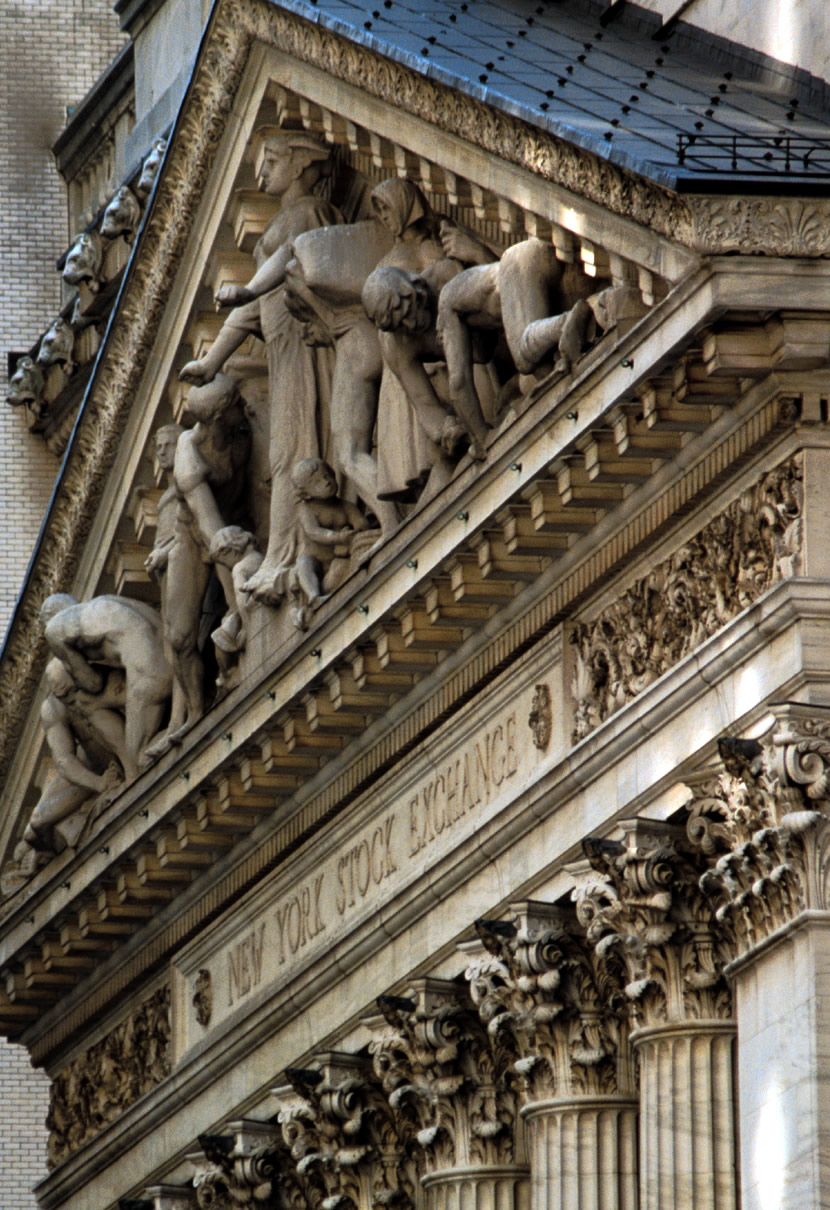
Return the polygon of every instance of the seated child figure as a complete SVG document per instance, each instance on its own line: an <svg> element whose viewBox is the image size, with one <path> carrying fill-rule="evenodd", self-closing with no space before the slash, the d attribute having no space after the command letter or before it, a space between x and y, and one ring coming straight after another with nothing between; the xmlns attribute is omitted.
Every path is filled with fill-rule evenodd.
<svg viewBox="0 0 830 1210"><path fill-rule="evenodd" d="M338 497L336 476L331 467L321 458L308 458L297 463L292 470L292 483L299 499L297 512L299 539L298 557L295 566L297 585L305 597L309 608L315 608L348 577L352 554L358 553L359 539L355 542L358 533L369 529L368 521L357 506ZM304 629L308 623L307 610L300 607L295 617L296 624Z"/></svg>
<svg viewBox="0 0 830 1210"><path fill-rule="evenodd" d="M245 590L246 581L257 571L264 558L258 549L255 536L238 526L232 525L219 529L212 539L209 551L211 561L225 567L231 572L235 599L234 606L226 612L219 627L212 632L211 637L214 642L219 670L217 690L226 691L234 686L238 678L235 657L245 648L248 628L248 613L252 595Z"/></svg>

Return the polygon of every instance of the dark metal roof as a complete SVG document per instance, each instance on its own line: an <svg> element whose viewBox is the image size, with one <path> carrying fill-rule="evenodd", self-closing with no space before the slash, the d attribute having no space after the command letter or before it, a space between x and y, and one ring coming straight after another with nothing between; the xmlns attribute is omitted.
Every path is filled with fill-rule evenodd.
<svg viewBox="0 0 830 1210"><path fill-rule="evenodd" d="M642 13L601 25L602 8L588 0L274 0L284 7L427 75L673 189L701 191L826 192L830 186L830 112L820 102L823 86L812 78L762 57L714 38L710 47L676 30L655 42L660 21Z"/></svg>

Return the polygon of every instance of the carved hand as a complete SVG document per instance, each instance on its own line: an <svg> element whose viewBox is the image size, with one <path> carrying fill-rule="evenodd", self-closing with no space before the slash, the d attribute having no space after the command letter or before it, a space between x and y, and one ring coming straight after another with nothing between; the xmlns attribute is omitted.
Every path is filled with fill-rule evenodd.
<svg viewBox="0 0 830 1210"><path fill-rule="evenodd" d="M214 296L216 304L220 306L233 306L251 301L256 297L247 287L230 284L225 284L218 289Z"/></svg>

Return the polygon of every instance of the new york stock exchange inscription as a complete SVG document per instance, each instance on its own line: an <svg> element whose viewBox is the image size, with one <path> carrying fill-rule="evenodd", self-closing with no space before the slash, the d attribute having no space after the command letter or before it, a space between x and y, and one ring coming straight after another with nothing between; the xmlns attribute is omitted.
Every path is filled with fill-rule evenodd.
<svg viewBox="0 0 830 1210"><path fill-rule="evenodd" d="M365 822L345 839L321 849L316 864L290 884L284 877L279 889L252 910L249 920L232 930L228 921L226 937L206 956L200 946L198 966L210 969L215 991L211 1030L260 992L275 991L290 980L301 964L333 946L338 940L475 833L522 790L534 773L550 762L534 745L528 720L535 686L523 679L523 687L494 710L484 711L462 739L428 748L415 757L407 769L372 791L361 812ZM187 1028L187 1046L196 1041L203 1031L191 1019ZM190 963L186 958L180 968L187 979Z"/></svg>

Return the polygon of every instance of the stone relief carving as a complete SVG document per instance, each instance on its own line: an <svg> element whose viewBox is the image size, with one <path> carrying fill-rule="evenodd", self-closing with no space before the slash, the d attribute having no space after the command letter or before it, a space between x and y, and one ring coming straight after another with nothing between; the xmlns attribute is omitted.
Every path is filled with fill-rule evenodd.
<svg viewBox="0 0 830 1210"><path fill-rule="evenodd" d="M128 242L132 240L139 223L141 215L141 206L135 195L128 186L122 186L116 192L104 211L99 230L102 236L110 239L123 235Z"/></svg>
<svg viewBox="0 0 830 1210"><path fill-rule="evenodd" d="M50 1167L58 1165L117 1118L141 1096L161 1082L171 1071L169 1047L169 989L165 987L155 993L105 1037L65 1067L51 1083L50 1104L46 1124L49 1131L48 1156Z"/></svg>
<svg viewBox="0 0 830 1210"><path fill-rule="evenodd" d="M132 780L148 761L146 749L161 725L171 690L171 674L162 652L160 616L149 606L126 598L103 596L81 603L69 594L54 594L40 608L45 638L52 655L45 672L46 697L41 707L40 719L50 760L45 784L27 823L24 835L0 875L0 891L8 896L31 877L48 856L77 844L90 813L108 804L126 782Z"/></svg>
<svg viewBox="0 0 830 1210"><path fill-rule="evenodd" d="M209 1025L213 1010L213 998L212 977L209 969L200 969L194 982L194 991L192 1000L195 1010L195 1016L198 1024L205 1028Z"/></svg>
<svg viewBox="0 0 830 1210"><path fill-rule="evenodd" d="M34 430L41 426L46 414L46 405L42 397L44 388L44 374L37 362L27 355L19 358L14 373L9 380L6 401L12 407L24 406L26 412L28 425Z"/></svg>
<svg viewBox="0 0 830 1210"><path fill-rule="evenodd" d="M417 999L382 995L377 1002L387 1020L387 1029L379 1029L370 1047L376 1072L393 1113L399 1137L422 1149L427 1173L475 1164L511 1164L516 1158L516 1098L512 1073L498 1069L484 1030L470 1004L453 985L427 979L416 990Z"/></svg>
<svg viewBox="0 0 830 1210"><path fill-rule="evenodd" d="M79 235L67 254L62 275L67 284L77 285L84 282L93 293L98 291L100 287L98 277L101 267L103 248L100 236L94 230Z"/></svg>
<svg viewBox="0 0 830 1210"><path fill-rule="evenodd" d="M279 1193L285 1151L279 1146L278 1128L257 1122L239 1122L228 1125L231 1133L220 1135L203 1134L198 1137L201 1155L188 1157L196 1170L193 1180L199 1210L233 1210L240 1206L250 1206L265 1210L277 1210L283 1203Z"/></svg>
<svg viewBox="0 0 830 1210"><path fill-rule="evenodd" d="M552 730L552 701L550 687L545 682L535 686L528 722L534 745L539 751L545 751L550 741Z"/></svg>
<svg viewBox="0 0 830 1210"><path fill-rule="evenodd" d="M240 551L237 532L226 533L227 526L238 518L244 486L242 475L250 450L250 430L235 382L220 373L208 384L190 391L186 408L196 424L173 435L169 429L157 436L156 455L160 466L172 467L172 475L159 507L162 535L148 560L148 568L163 579L162 615L165 653L173 672L173 704L168 726L147 751L153 759L177 743L205 711L204 669L199 640L204 601L213 567L228 606L226 619L218 627L217 651L221 651L220 672L224 689L236 655L244 646L248 604L237 569L244 563L243 574L255 564L253 544L246 536ZM175 507L171 536L169 518Z"/></svg>
<svg viewBox="0 0 830 1210"><path fill-rule="evenodd" d="M320 1056L318 1069L289 1069L285 1072L292 1087L274 1090L280 1105L278 1120L308 1207L341 1207L345 1210L356 1210L365 1206L387 1206L410 1210L414 1203L417 1175L413 1158L395 1132L393 1115L366 1059L338 1053Z"/></svg>
<svg viewBox="0 0 830 1210"><path fill-rule="evenodd" d="M142 199L146 199L152 190L157 173L167 148L167 140L157 137L143 162L139 179L135 187L136 192Z"/></svg>
<svg viewBox="0 0 830 1210"><path fill-rule="evenodd" d="M473 963L465 972L473 999L493 1045L504 1047L521 1079L524 1100L533 1102L557 1096L607 1094L626 1089L631 1077L628 1071L625 1020L615 1009L615 986L606 987L593 951L570 913L544 904L526 904L512 921L477 920L475 929L490 955Z"/></svg>
<svg viewBox="0 0 830 1210"><path fill-rule="evenodd" d="M67 374L71 374L75 367L73 356L75 341L75 333L70 323L64 317L58 317L43 337L41 341L37 357L38 364L46 367L60 363Z"/></svg>
<svg viewBox="0 0 830 1210"><path fill-rule="evenodd" d="M830 821L828 817L830 774L830 722L822 708L791 706L773 707L779 721L765 740L722 739L718 745L723 768L704 771L698 776L687 780L693 795L687 806L687 835L709 861L700 885L712 901L722 926L732 932L739 953L748 950L807 908L826 910L830 899L827 871L830 848Z"/></svg>
<svg viewBox="0 0 830 1210"><path fill-rule="evenodd" d="M332 352L310 347L303 339L303 330L287 309L284 284L286 268L293 258L293 241L304 232L342 222L341 214L313 192L330 165L330 150L306 132L272 131L265 136L258 182L262 191L279 200L280 206L253 252L258 271L245 287L224 287L217 296L217 303L234 307L209 352L202 360L189 362L180 373L185 381L202 384L212 381L232 355L252 332L261 335L266 344L269 376L269 435L271 492L268 546L262 566L252 578L252 590L266 599L278 600L284 595L297 544L290 476L294 464L305 458L325 455L318 433L327 410L327 385L331 372Z"/></svg>
<svg viewBox="0 0 830 1210"><path fill-rule="evenodd" d="M636 820L624 825L624 841L590 838L582 843L593 873L579 879L572 895L579 921L596 953L603 975L625 997L633 1027L706 1019L727 1019L731 1014L731 997L722 972L733 953L729 936L719 927L712 904L698 883L705 867L678 827L649 820Z"/></svg>
<svg viewBox="0 0 830 1210"><path fill-rule="evenodd" d="M148 762L146 749L160 727L172 687L172 677L163 655L161 621L157 612L142 602L122 597L102 596L81 603L69 594L55 594L44 603L41 612L46 642L52 654L60 663L75 687L87 696L83 699L86 707L94 705L101 711L108 711L108 738L119 759L127 780L133 779ZM118 708L123 708L123 724Z"/></svg>
<svg viewBox="0 0 830 1210"><path fill-rule="evenodd" d="M778 581L798 572L802 535L802 507L801 462L796 458L772 471L647 576L637 582L592 622L575 625L572 637L577 652L573 691L576 702L575 740L581 739L602 721L619 709Z"/></svg>
<svg viewBox="0 0 830 1210"><path fill-rule="evenodd" d="M355 555L360 555L360 536L367 535L371 544L375 536L364 515L357 506L338 498L335 473L330 466L317 457L297 463L292 473L292 482L298 497L297 509L299 536L297 559L295 569L298 596L302 598L295 608L295 622L301 630L309 625L309 613L343 582L350 572Z"/></svg>

